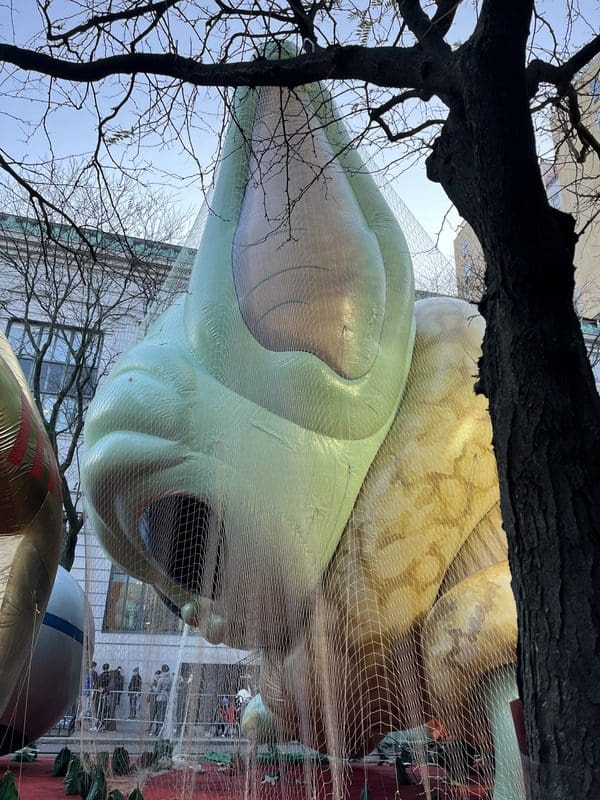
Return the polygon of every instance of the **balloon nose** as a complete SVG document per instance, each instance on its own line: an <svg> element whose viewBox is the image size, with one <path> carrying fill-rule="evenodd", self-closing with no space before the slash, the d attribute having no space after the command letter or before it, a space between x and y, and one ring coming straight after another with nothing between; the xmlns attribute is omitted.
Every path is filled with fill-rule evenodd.
<svg viewBox="0 0 600 800"><path fill-rule="evenodd" d="M221 520L208 503L186 494L163 496L146 506L140 519L139 528L141 538L150 556L167 576L197 596L201 595L214 600L219 597L222 586L222 571L225 547L223 526Z"/></svg>

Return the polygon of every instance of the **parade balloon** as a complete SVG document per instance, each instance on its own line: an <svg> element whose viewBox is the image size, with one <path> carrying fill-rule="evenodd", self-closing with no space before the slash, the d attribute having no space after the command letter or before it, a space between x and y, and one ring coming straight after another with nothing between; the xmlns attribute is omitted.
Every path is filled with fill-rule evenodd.
<svg viewBox="0 0 600 800"><path fill-rule="evenodd" d="M84 630L88 653L93 647L93 620L90 607L80 586L70 573L59 567L53 589L35 646L24 664L15 689L0 719L0 755L19 749L44 734L73 706L79 696L84 648Z"/></svg>
<svg viewBox="0 0 600 800"><path fill-rule="evenodd" d="M298 741L332 757L331 764L366 753L391 730L416 727L437 716L452 739L486 753L498 798L518 800L523 796L520 759L508 704L517 694L514 672L517 630L488 409L475 384L485 323L472 305L455 299L431 298L415 303L411 264L403 232L345 131L325 86L309 85L290 90L271 87L238 90L200 243L191 269L174 277L168 287L182 286L136 345L121 357L91 404L86 423L85 487L94 528L111 557L131 574L154 585L207 640L242 649L260 649L260 694L247 707L241 727L257 741Z"/></svg>
<svg viewBox="0 0 600 800"><path fill-rule="evenodd" d="M24 666L28 662L41 625L58 566L62 529L62 510L60 480L56 460L42 421L34 402L19 364L6 338L0 332L0 714L4 710Z"/></svg>

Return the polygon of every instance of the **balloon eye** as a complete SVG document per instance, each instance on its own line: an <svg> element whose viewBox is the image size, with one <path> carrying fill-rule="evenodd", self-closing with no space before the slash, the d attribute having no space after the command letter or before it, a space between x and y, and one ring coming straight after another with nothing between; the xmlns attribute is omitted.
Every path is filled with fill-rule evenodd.
<svg viewBox="0 0 600 800"><path fill-rule="evenodd" d="M224 559L224 536L223 525L207 503L188 495L169 495L152 502L144 510L139 523L140 534L149 554L167 576L194 594L217 599L220 593L222 580L222 567Z"/></svg>

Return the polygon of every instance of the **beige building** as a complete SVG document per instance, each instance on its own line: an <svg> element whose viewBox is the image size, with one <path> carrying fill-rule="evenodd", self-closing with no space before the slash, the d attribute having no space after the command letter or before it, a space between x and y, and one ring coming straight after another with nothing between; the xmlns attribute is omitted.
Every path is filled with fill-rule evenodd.
<svg viewBox="0 0 600 800"><path fill-rule="evenodd" d="M466 221L459 228L454 243L454 250L457 288L459 296L476 303L482 295L485 264L481 246L472 228Z"/></svg>
<svg viewBox="0 0 600 800"><path fill-rule="evenodd" d="M82 520L71 572L86 594L95 631L95 661L122 667L127 682L134 667L139 667L145 693L157 668L164 662L188 678L187 697L198 706L197 718L202 731L209 730L219 692L237 692L241 678L253 685L257 659L245 652L209 643L193 630L183 631L183 624L150 586L131 576L107 557L85 517L79 478L82 415L97 386L104 380L118 355L138 340L150 304L170 267L187 254L174 245L131 237L122 241L100 231L86 228L86 233L97 246L98 262L91 262L85 248L70 251L41 240L37 220L0 212L0 326L14 349L26 377L32 381L36 363L41 362L39 389L45 418L49 422L56 408L55 430L61 467L71 447L75 455L67 470L71 501ZM141 728L140 720L126 720L130 705L124 701L119 708L121 732L126 735ZM66 225L54 226L55 240L78 243Z"/></svg>
<svg viewBox="0 0 600 800"><path fill-rule="evenodd" d="M564 136L565 122L558 118L554 133L556 151L555 174L562 210L574 215L580 235L576 250L576 305L580 316L591 319L598 319L600 315L600 157L592 147L585 147L580 143L575 147L572 141ZM600 144L600 55L581 74L578 82L582 122L596 142Z"/></svg>
<svg viewBox="0 0 600 800"><path fill-rule="evenodd" d="M600 320L600 157L591 147L583 149L581 143L576 150L572 140L564 136L565 122L558 115L554 120L555 158L553 162L542 160L540 166L549 201L555 207L574 215L580 236L575 253L576 277L575 302L579 315L586 320ZM484 262L482 250L472 229L465 221L458 230L454 243L457 283L459 294L467 299L477 301L481 295L483 284ZM579 80L581 117L584 124L596 141L600 143L600 55L581 74Z"/></svg>

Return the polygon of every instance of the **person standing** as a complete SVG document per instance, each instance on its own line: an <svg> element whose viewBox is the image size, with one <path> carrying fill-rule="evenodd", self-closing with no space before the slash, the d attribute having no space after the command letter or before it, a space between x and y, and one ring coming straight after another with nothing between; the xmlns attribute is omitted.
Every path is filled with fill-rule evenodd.
<svg viewBox="0 0 600 800"><path fill-rule="evenodd" d="M109 709L105 723L105 730L115 731L117 730L116 719L117 713L116 711L119 694L117 687L119 683L119 673L118 669L110 671L109 691L108 708ZM121 687L122 685L122 677L121 679Z"/></svg>
<svg viewBox="0 0 600 800"><path fill-rule="evenodd" d="M136 719L141 694L142 684L142 679L139 672L139 668L135 667L133 670L128 686L129 708L129 719Z"/></svg>
<svg viewBox="0 0 600 800"><path fill-rule="evenodd" d="M97 665L95 661L92 661L85 681L85 689L86 705L85 716L92 719L94 724L96 723L97 715L97 700L98 678Z"/></svg>
<svg viewBox="0 0 600 800"><path fill-rule="evenodd" d="M215 736L219 736L224 737L226 731L225 714L225 710L229 704L229 697L226 695L221 695L217 708L216 717L217 724L215 727Z"/></svg>
<svg viewBox="0 0 600 800"><path fill-rule="evenodd" d="M114 686L115 694L116 706L120 706L121 698L124 688L124 677L122 667L118 666L115 673L114 680Z"/></svg>
<svg viewBox="0 0 600 800"><path fill-rule="evenodd" d="M173 683L173 679L168 664L163 664L161 668L161 674L158 680L156 691L156 728L153 735L159 736L162 731L164 724L167 706Z"/></svg>
<svg viewBox="0 0 600 800"><path fill-rule="evenodd" d="M110 694L111 678L110 665L106 662L102 667L102 671L98 677L98 689L97 687L98 700L97 723L90 729L94 731L106 730L106 724L110 709Z"/></svg>
<svg viewBox="0 0 600 800"><path fill-rule="evenodd" d="M149 693L147 698L149 705L149 723L147 731L152 736L152 730L156 717L156 696L159 677L162 675L161 670L157 670L152 681L149 685Z"/></svg>
<svg viewBox="0 0 600 800"><path fill-rule="evenodd" d="M193 677L191 673L187 673L182 669L177 682L177 694L176 717L177 726L176 731L176 735L179 735L184 725L186 715L189 687L192 681Z"/></svg>
<svg viewBox="0 0 600 800"><path fill-rule="evenodd" d="M225 725L225 729L222 735L226 737L231 737L235 735L237 719L237 708L235 702L230 698L228 704L223 709L222 714Z"/></svg>

